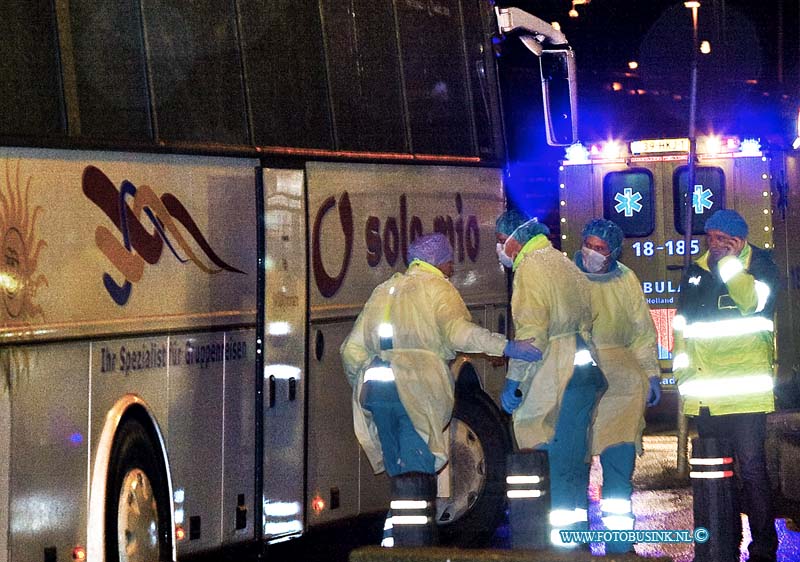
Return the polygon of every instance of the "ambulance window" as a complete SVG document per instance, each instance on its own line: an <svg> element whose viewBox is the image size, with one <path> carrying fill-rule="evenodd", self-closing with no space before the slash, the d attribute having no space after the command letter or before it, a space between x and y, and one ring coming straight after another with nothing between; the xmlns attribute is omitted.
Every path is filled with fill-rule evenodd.
<svg viewBox="0 0 800 562"><path fill-rule="evenodd" d="M654 231L654 189L653 176L649 170L634 168L629 170L607 173L603 180L603 199L604 217L608 220L612 220L620 226L626 237L640 237L647 236Z"/></svg>
<svg viewBox="0 0 800 562"><path fill-rule="evenodd" d="M698 166L695 170L695 179L693 193L693 204L694 208L692 230L693 234L704 234L705 220L717 210L725 207L725 177L722 168ZM674 221L676 231L681 234L685 234L684 222L685 218L685 212L684 199L688 182L688 166L681 166L674 171L673 178Z"/></svg>

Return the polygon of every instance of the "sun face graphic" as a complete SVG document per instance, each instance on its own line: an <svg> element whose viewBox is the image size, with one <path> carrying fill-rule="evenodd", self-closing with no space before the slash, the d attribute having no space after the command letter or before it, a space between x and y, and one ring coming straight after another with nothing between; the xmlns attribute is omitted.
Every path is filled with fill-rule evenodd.
<svg viewBox="0 0 800 562"><path fill-rule="evenodd" d="M43 211L41 206L31 207L29 199L31 178L27 178L23 187L20 175L20 162L14 166L6 160L4 181L0 186L0 301L0 328L26 329L36 317L43 317L42 308L35 303L36 293L40 287L48 285L46 278L37 272L39 254L46 245L45 241L38 239L36 233L36 224ZM4 372L5 384L10 387L10 382L27 366L27 356L23 350L9 346L0 348L0 367Z"/></svg>
<svg viewBox="0 0 800 562"><path fill-rule="evenodd" d="M0 286L3 304L8 317L18 321L13 323L26 322L43 313L41 309L34 301L38 288L48 283L44 276L36 273L40 251L46 246L45 241L36 239L36 222L43 210L41 206L30 208L29 196L31 177L28 178L23 189L20 179L20 165L18 161L12 177L12 166L7 160L5 168L5 184L0 187L0 231L2 238L0 245Z"/></svg>

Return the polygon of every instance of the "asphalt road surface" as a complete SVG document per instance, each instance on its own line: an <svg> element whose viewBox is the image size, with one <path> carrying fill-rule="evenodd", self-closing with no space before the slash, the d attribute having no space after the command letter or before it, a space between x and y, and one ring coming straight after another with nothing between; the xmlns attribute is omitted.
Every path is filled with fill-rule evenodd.
<svg viewBox="0 0 800 562"><path fill-rule="evenodd" d="M675 470L677 442L676 437L667 435L651 435L644 438L644 454L638 458L634 478L633 506L637 529L670 530L694 530L691 491L688 481L678 478ZM350 551L359 546L380 543L382 521L372 518L347 527L313 530L302 538L269 547L262 557L244 557L240 554L230 557L211 559L210 562L234 560L246 562L266 561L273 562L346 562ZM635 545L636 553L644 558L662 556L669 556L676 562L692 562L694 546L690 544L640 544ZM786 520L780 519L775 522L779 540L778 562L792 562L800 560L800 533L788 530ZM590 520L593 528L600 529L598 501L602 484L602 478L599 468L595 463L592 473ZM493 547L501 549L510 548L510 530L503 524L495 533ZM750 541L746 517L742 516L745 533L740 562L747 561L746 546ZM601 544L592 544L592 553L602 556L604 548Z"/></svg>

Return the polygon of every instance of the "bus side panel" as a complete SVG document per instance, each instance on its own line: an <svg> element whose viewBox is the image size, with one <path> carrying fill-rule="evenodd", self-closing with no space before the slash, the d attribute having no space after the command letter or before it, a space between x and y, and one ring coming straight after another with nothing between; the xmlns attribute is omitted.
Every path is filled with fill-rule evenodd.
<svg viewBox="0 0 800 562"><path fill-rule="evenodd" d="M179 510L183 510L183 524L190 538L178 544L179 554L201 551L221 544L222 523L220 509L222 487L224 382L223 377L223 358L218 358L216 351L224 349L225 337L223 331L209 334L188 334L169 337L170 355L169 380L169 428L167 442L176 496L184 501L175 504L176 519L181 519ZM195 535L199 520L200 537Z"/></svg>
<svg viewBox="0 0 800 562"><path fill-rule="evenodd" d="M3 244L16 258L1 269L14 285L0 296L0 332L9 340L79 337L249 322L255 320L255 248L254 163L248 160L115 153L22 149L0 149L0 178L0 191L11 204L6 212ZM121 221L119 208L126 208L125 219Z"/></svg>
<svg viewBox="0 0 800 562"><path fill-rule="evenodd" d="M224 388L224 406L222 436L223 479L221 505L222 513L222 536L223 544L243 542L254 537L255 523L253 519L255 495L254 465L255 436L254 431L255 411L255 383L253 375L255 370L255 351L256 332L252 329L225 332ZM241 509L245 510L246 520L237 520L237 513L241 519Z"/></svg>
<svg viewBox="0 0 800 562"><path fill-rule="evenodd" d="M263 514L264 536L269 540L301 532L304 527L305 444L307 292L307 236L303 170L264 169L262 176L265 215L264 220L265 259L264 314L264 403ZM334 436L326 445L334 447L338 439Z"/></svg>
<svg viewBox="0 0 800 562"><path fill-rule="evenodd" d="M8 547L9 499L10 456L11 444L11 429L10 394L7 388L2 386L3 382L0 382L0 426L0 562L7 562Z"/></svg>
<svg viewBox="0 0 800 562"><path fill-rule="evenodd" d="M308 462L308 487L309 501L318 496L324 500L326 508L318 512L309 510L309 526L357 515L360 511L360 474L365 471L371 477L372 472L354 436L351 400L352 390L343 372L339 349L353 324L349 321L343 322L314 322L310 327L310 340L313 352L309 361ZM383 485L383 490L366 497L380 503L382 499L384 509L388 495L388 479L382 474L379 478ZM334 497L338 494L339 500L338 506Z"/></svg>
<svg viewBox="0 0 800 562"><path fill-rule="evenodd" d="M56 345L48 347L3 349L17 362L19 369L12 388L11 421L10 497L9 514L10 524L9 543L12 562L43 560L45 548L56 548L59 559L68 559L74 546L86 544L86 529L84 524L87 514L88 495L86 462L90 447L88 407L86 400L89 390L90 346L84 343Z"/></svg>
<svg viewBox="0 0 800 562"><path fill-rule="evenodd" d="M372 290L396 271L404 271L408 246L417 234L443 230L450 237L454 247L455 274L452 280L478 319L485 320L485 307L492 305L502 306L507 300L505 276L495 256L494 221L503 209L502 175L497 169L426 166L311 164L307 165L310 245L310 328L308 446L308 484L309 500L319 494L327 506L320 514L309 510L309 525L386 509L389 485L385 475L375 477L355 438L352 420L352 391L343 372L339 348ZM485 383L488 373L498 377L486 387L499 388L504 373L501 368L478 373ZM332 499L338 495L339 506L332 509Z"/></svg>
<svg viewBox="0 0 800 562"><path fill-rule="evenodd" d="M505 275L498 265L495 250L494 221L503 210L503 192L501 172L496 169L424 166L352 165L309 163L308 169L311 258L310 287L312 319L332 318L344 314L355 316L374 288L396 271L405 270L407 248L416 234L438 231L447 233L454 248L455 273L452 281L468 303L505 302Z"/></svg>

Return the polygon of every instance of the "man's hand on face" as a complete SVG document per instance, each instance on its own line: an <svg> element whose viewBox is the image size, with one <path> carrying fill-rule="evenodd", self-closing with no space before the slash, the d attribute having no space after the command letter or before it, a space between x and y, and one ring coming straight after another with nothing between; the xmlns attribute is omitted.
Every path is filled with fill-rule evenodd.
<svg viewBox="0 0 800 562"><path fill-rule="evenodd" d="M734 237L726 237L722 242L722 246L724 249L724 254L720 257L731 256L737 257L743 247L742 239Z"/></svg>
<svg viewBox="0 0 800 562"><path fill-rule="evenodd" d="M709 230L707 239L712 263L716 263L723 258L727 256L738 256L746 243L745 239L730 236L722 231L716 230Z"/></svg>

